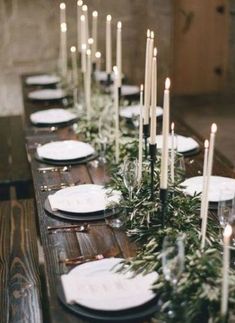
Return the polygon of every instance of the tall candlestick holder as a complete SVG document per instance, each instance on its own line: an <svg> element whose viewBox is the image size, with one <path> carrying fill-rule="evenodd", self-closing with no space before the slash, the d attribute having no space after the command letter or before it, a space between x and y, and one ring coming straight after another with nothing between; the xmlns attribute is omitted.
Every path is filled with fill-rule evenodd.
<svg viewBox="0 0 235 323"><path fill-rule="evenodd" d="M163 228L165 225L165 221L167 214L167 208L168 194L168 190L166 189L161 189L160 187L160 194L161 210L162 226Z"/></svg>
<svg viewBox="0 0 235 323"><path fill-rule="evenodd" d="M118 87L118 88L119 102L120 102L122 91L121 92L121 87Z"/></svg>
<svg viewBox="0 0 235 323"><path fill-rule="evenodd" d="M111 81L111 75L109 72L107 75L106 85L109 86L110 86L112 82Z"/></svg>
<svg viewBox="0 0 235 323"><path fill-rule="evenodd" d="M154 168L156 160L156 156L157 148L156 144L149 144L150 163L151 167L151 198L153 201L154 197Z"/></svg>
<svg viewBox="0 0 235 323"><path fill-rule="evenodd" d="M148 154L148 149L147 142L149 135L149 124L144 124L143 127L143 131L145 146L145 157L147 160Z"/></svg>

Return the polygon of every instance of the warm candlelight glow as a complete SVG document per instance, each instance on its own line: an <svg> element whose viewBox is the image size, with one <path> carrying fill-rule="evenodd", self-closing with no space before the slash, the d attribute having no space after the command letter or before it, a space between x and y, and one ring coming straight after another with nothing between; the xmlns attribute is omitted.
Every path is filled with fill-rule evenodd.
<svg viewBox="0 0 235 323"><path fill-rule="evenodd" d="M87 5L83 5L82 7L82 11L85 12L89 9L88 8Z"/></svg>
<svg viewBox="0 0 235 323"><path fill-rule="evenodd" d="M101 58L101 52L98 52L98 50L95 54L95 56L97 59Z"/></svg>
<svg viewBox="0 0 235 323"><path fill-rule="evenodd" d="M82 46L82 50L86 50L86 46L87 48L86 44L82 44L81 48Z"/></svg>
<svg viewBox="0 0 235 323"><path fill-rule="evenodd" d="M86 51L87 55L91 55L91 50L89 49Z"/></svg>
<svg viewBox="0 0 235 323"><path fill-rule="evenodd" d="M157 55L157 48L155 46L153 54L155 58Z"/></svg>
<svg viewBox="0 0 235 323"><path fill-rule="evenodd" d="M140 91L143 92L144 87L142 83L140 86Z"/></svg>
<svg viewBox="0 0 235 323"><path fill-rule="evenodd" d="M231 236L232 232L232 228L230 224L227 224L224 230L223 235L225 238L229 238Z"/></svg>
<svg viewBox="0 0 235 323"><path fill-rule="evenodd" d="M65 23L61 23L61 32L66 32L67 30L67 24Z"/></svg>
<svg viewBox="0 0 235 323"><path fill-rule="evenodd" d="M117 28L120 29L122 28L122 22L119 21L117 24Z"/></svg>
<svg viewBox="0 0 235 323"><path fill-rule="evenodd" d="M60 3L60 8L61 10L65 10L66 8L66 4L64 3Z"/></svg>
<svg viewBox="0 0 235 323"><path fill-rule="evenodd" d="M117 66L113 66L113 70L116 75L118 72Z"/></svg>
<svg viewBox="0 0 235 323"><path fill-rule="evenodd" d="M171 124L171 131L174 131L175 125L173 121Z"/></svg>
<svg viewBox="0 0 235 323"><path fill-rule="evenodd" d="M151 37L150 35L151 39L154 39L154 31L151 31Z"/></svg>
<svg viewBox="0 0 235 323"><path fill-rule="evenodd" d="M98 17L98 12L97 11L93 11L92 14L93 17Z"/></svg>
<svg viewBox="0 0 235 323"><path fill-rule="evenodd" d="M206 139L204 142L204 148L208 148L209 146L209 141Z"/></svg>
<svg viewBox="0 0 235 323"><path fill-rule="evenodd" d="M147 37L150 38L150 33L151 33L149 29L147 31Z"/></svg>
<svg viewBox="0 0 235 323"><path fill-rule="evenodd" d="M106 20L110 22L112 19L111 15L107 15Z"/></svg>
<svg viewBox="0 0 235 323"><path fill-rule="evenodd" d="M214 122L211 127L211 131L212 133L216 133L217 131L217 126Z"/></svg>
<svg viewBox="0 0 235 323"><path fill-rule="evenodd" d="M95 42L94 41L93 38L89 38L88 40L88 44L91 45Z"/></svg>
<svg viewBox="0 0 235 323"><path fill-rule="evenodd" d="M168 78L166 78L165 83L165 89L168 90L169 90L170 86L170 79Z"/></svg>
<svg viewBox="0 0 235 323"><path fill-rule="evenodd" d="M76 47L75 46L71 46L70 50L72 53L76 52Z"/></svg>
<svg viewBox="0 0 235 323"><path fill-rule="evenodd" d="M82 0L78 0L77 2L77 6L81 7L83 5L83 1Z"/></svg>
<svg viewBox="0 0 235 323"><path fill-rule="evenodd" d="M85 16L83 15L81 15L80 19L81 21L85 21Z"/></svg>

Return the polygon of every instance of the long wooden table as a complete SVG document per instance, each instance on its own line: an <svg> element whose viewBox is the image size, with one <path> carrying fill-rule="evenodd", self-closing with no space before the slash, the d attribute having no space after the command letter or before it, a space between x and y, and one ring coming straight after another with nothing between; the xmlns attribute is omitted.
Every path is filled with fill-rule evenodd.
<svg viewBox="0 0 235 323"><path fill-rule="evenodd" d="M45 280L44 299L46 307L46 311L45 322L64 322L68 323L73 322L85 322L70 311L60 303L57 294L57 287L60 281L60 276L64 270L59 263L58 255L61 250L65 253L67 257L74 257L80 255L91 256L97 254L104 253L111 249L117 250L120 257L129 257L135 255L135 247L128 240L124 232L120 230L111 229L102 221L91 222L91 229L89 233L63 233L49 234L47 228L49 226L61 225L68 222L63 221L57 218L48 215L44 209L44 201L51 192L42 192L40 189L41 185L59 184L63 182L70 184L79 183L102 183L103 179L98 169L94 167L92 163L73 166L70 172L62 173L47 173L43 174L38 172L38 167L48 166L36 160L34 156L36 150L37 144L42 144L53 140L72 139L77 139L72 127L66 127L55 132L51 132L38 129L30 125L29 118L30 114L45 107L49 108L54 107L62 107L63 103L59 101L50 103L37 103L27 99L27 93L36 88L25 86L25 75L22 79L22 85L24 101L26 150L31 169L34 188L40 236L45 258ZM186 158L186 166L187 176L202 175L203 155L203 145L202 138L181 121L175 115L176 127L178 133L192 136L200 143L201 151L197 155ZM214 174L224 176L235 177L228 162L219 153L215 153Z"/></svg>

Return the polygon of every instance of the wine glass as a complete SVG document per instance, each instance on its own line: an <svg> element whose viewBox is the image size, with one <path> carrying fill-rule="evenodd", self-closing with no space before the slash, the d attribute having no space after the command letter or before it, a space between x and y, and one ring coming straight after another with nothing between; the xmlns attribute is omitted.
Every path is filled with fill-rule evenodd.
<svg viewBox="0 0 235 323"><path fill-rule="evenodd" d="M118 206L113 205L113 206L105 208L104 211L104 213L105 223L112 228L117 229L119 229L124 226L125 222L125 213L123 209L118 207Z"/></svg>
<svg viewBox="0 0 235 323"><path fill-rule="evenodd" d="M166 280L170 282L170 283L173 288L173 302L176 292L176 287L180 277L184 269L184 261L185 257L184 252L184 247L183 236L178 236L177 238L166 236L163 241L162 254L162 259L163 273ZM174 318L175 314L172 302L168 308L168 313L167 313L170 318Z"/></svg>
<svg viewBox="0 0 235 323"><path fill-rule="evenodd" d="M223 229L224 229L227 224L231 222L233 217L234 217L234 191L229 188L225 186L222 186L219 193L218 212L218 217L220 225Z"/></svg>
<svg viewBox="0 0 235 323"><path fill-rule="evenodd" d="M129 193L129 198L132 199L133 191L136 186L137 186L138 180L138 162L136 158L130 158L124 160L123 170L123 174L124 184L126 187Z"/></svg>

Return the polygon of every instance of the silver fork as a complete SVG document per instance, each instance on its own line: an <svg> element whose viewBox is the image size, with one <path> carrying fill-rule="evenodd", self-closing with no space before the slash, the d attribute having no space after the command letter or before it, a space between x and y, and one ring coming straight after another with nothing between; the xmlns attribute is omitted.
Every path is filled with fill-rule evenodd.
<svg viewBox="0 0 235 323"><path fill-rule="evenodd" d="M43 192L48 192L54 190L58 190L62 188L71 187L76 185L73 183L70 184L66 183L60 183L62 184L46 185L42 185L40 186L40 190Z"/></svg>

